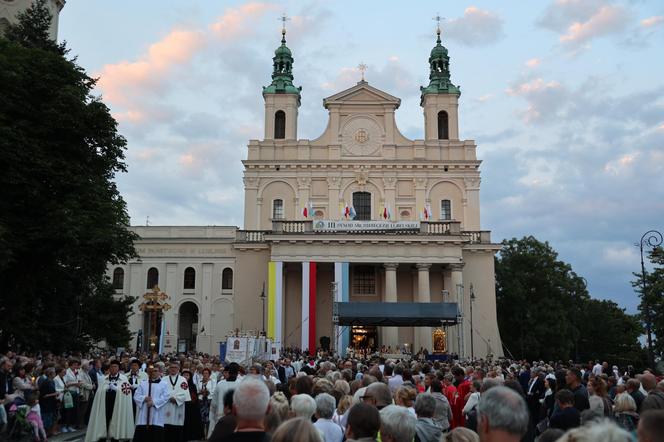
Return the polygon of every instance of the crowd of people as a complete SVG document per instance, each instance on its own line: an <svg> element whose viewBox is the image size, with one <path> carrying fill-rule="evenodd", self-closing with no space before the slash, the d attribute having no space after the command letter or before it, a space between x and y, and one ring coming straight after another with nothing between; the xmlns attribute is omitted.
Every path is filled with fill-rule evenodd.
<svg viewBox="0 0 664 442"><path fill-rule="evenodd" d="M0 417L1 435L16 438L23 432L40 442L55 434L86 429L85 442L111 439L161 442L210 441L300 441L304 442L381 441L385 442L482 441L664 441L664 382L649 369L637 374L631 366L623 369L598 361L586 364L500 360L444 361L385 359L377 355L342 358L320 352L314 356L291 350L275 361L260 361L244 366L201 354L155 355L102 355L0 354Z"/></svg>

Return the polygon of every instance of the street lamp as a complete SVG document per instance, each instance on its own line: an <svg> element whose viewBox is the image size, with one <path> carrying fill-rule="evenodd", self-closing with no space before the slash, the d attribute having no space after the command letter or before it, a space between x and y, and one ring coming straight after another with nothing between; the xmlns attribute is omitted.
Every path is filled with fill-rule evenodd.
<svg viewBox="0 0 664 442"><path fill-rule="evenodd" d="M265 282L263 282L263 284L262 291L260 296L262 303L262 333L264 337L266 335L265 328L265 303L266 299L265 288Z"/></svg>
<svg viewBox="0 0 664 442"><path fill-rule="evenodd" d="M470 322L471 334L470 338L471 338L470 342L471 346L471 360L474 359L474 342L473 319L473 304L476 298L475 296L473 284L471 282L470 287Z"/></svg>
<svg viewBox="0 0 664 442"><path fill-rule="evenodd" d="M650 246L653 249L661 245L663 240L662 233L656 230L650 230L643 234L639 243L640 251L642 278L642 287L643 299L646 315L646 327L648 350L648 356L651 369L654 365L654 360L652 348L652 323L650 307L647 294L646 275L644 260L644 245Z"/></svg>

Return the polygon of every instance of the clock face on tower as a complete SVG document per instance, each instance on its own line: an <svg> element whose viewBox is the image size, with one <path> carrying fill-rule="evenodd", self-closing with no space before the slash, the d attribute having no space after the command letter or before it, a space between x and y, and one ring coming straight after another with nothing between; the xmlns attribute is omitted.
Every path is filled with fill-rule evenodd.
<svg viewBox="0 0 664 442"><path fill-rule="evenodd" d="M343 154L351 156L366 156L375 155L380 147L381 135L382 131L378 124L370 118L365 117L354 118L347 122L343 128L341 135L342 141Z"/></svg>

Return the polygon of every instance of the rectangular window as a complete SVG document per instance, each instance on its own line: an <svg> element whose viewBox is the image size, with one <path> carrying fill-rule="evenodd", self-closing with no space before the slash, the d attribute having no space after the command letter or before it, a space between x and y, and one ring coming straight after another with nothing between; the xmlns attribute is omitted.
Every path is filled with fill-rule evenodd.
<svg viewBox="0 0 664 442"><path fill-rule="evenodd" d="M451 201L449 200L442 200L441 203L441 212L440 219L443 220L450 220L452 219L451 208Z"/></svg>
<svg viewBox="0 0 664 442"><path fill-rule="evenodd" d="M354 192L353 195L353 207L356 213L355 220L372 220L371 211L371 193L367 192Z"/></svg>
<svg viewBox="0 0 664 442"><path fill-rule="evenodd" d="M375 268L370 266L358 266L353 269L353 281L352 285L353 289L353 294L358 295L376 295L376 275Z"/></svg>
<svg viewBox="0 0 664 442"><path fill-rule="evenodd" d="M277 199L273 201L273 205L272 218L275 219L283 219L284 217L284 213L283 200L279 199Z"/></svg>

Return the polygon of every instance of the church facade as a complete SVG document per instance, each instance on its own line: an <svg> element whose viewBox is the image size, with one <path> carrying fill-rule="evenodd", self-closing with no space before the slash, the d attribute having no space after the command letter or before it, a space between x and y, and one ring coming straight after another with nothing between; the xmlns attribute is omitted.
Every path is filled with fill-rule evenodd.
<svg viewBox="0 0 664 442"><path fill-rule="evenodd" d="M401 134L394 120L401 100L363 81L322 101L330 116L324 133L314 140L298 139L297 128L301 91L293 82L293 57L283 34L281 44L274 53L272 83L262 89L265 103L265 131L261 140L250 140L244 167L244 227L152 226L131 228L142 238L136 244L140 259L107 269L118 294L137 297L135 314L130 318L130 331L142 334L141 346L149 345L149 336L158 336L164 351L189 350L218 354L219 344L230 333L265 333L282 346L306 349L319 346L322 338L330 338L333 347L343 352L349 347L433 348L432 327L393 327L335 326L335 302L374 302L457 303L459 324L438 330L436 346L444 345L445 350L467 357L503 356L497 323L494 278L494 255L499 248L480 224L480 166L474 141L459 139L458 109L460 89L451 82L448 50L441 44L440 33L429 57L430 84L420 89L425 139L412 141ZM157 284L170 308L158 314L139 309L145 296Z"/></svg>

